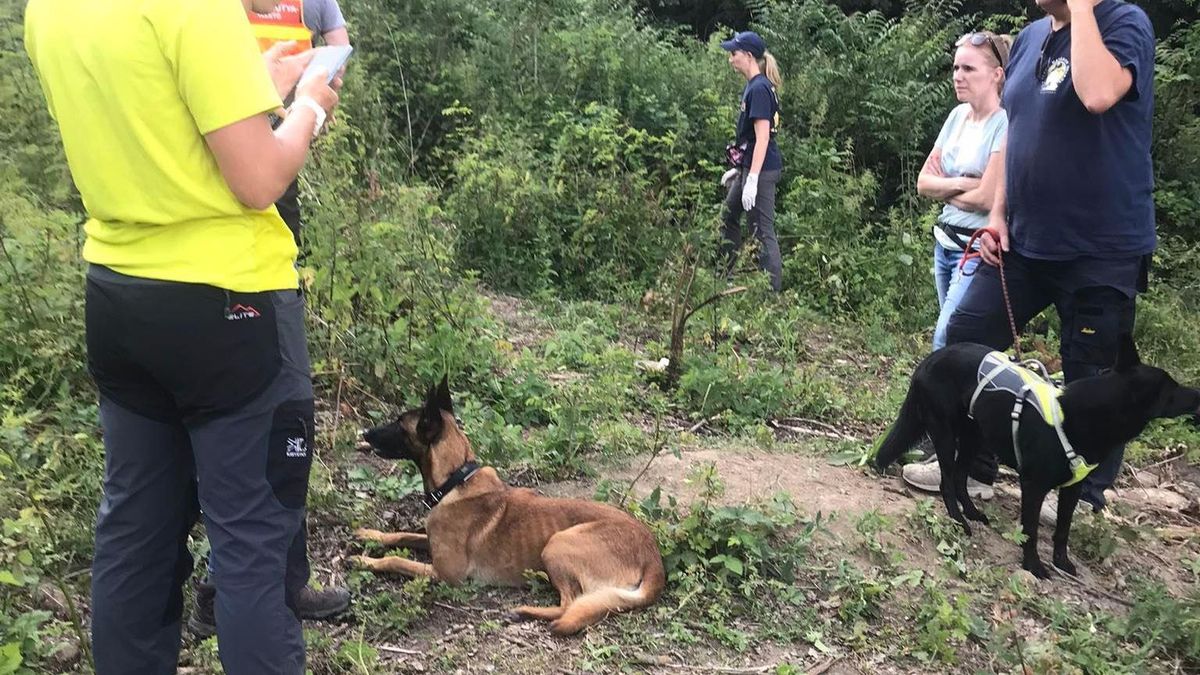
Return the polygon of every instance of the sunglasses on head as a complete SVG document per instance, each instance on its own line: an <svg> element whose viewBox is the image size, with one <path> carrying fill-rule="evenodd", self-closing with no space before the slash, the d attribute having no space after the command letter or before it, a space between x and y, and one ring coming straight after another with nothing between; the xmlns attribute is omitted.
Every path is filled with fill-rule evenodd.
<svg viewBox="0 0 1200 675"><path fill-rule="evenodd" d="M986 42L990 47L992 52L1000 66L1004 67L1004 61L996 44L992 36L986 33L978 32L980 33L970 33L963 36L955 43L955 47L961 47L967 44L976 47L982 47Z"/></svg>

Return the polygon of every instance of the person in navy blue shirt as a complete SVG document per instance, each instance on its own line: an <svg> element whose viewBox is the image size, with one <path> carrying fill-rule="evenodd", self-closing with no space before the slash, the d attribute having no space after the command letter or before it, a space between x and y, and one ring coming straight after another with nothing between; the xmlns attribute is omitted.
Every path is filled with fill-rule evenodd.
<svg viewBox="0 0 1200 675"><path fill-rule="evenodd" d="M721 178L721 185L728 188L723 215L723 251L731 271L742 242L741 215L745 210L750 228L760 243L759 266L769 274L772 287L776 292L782 288L782 266L780 250L774 227L776 188L781 175L782 159L775 140L780 110L778 95L781 79L775 58L766 48L765 42L755 32L739 32L731 39L721 43L721 47L729 52L729 64L748 81L741 96L735 139L728 152L732 166Z"/></svg>
<svg viewBox="0 0 1200 675"><path fill-rule="evenodd" d="M947 343L976 342L1004 350L1013 343L998 270L1002 260L1017 329L1052 304L1061 320L1061 355L1066 382L1093 375L1115 363L1118 334L1133 331L1136 294L1145 290L1150 256L1156 245L1150 148L1153 107L1154 34L1144 10L1121 0L1035 0L1048 15L1022 30L1012 49L1003 98L1009 121L1001 182L988 222L999 236L981 235L981 252L986 262L948 323ZM1105 504L1104 490L1115 481L1125 452L1121 448L1077 487L1060 490L1058 506L1043 510L1043 521L1069 518L1080 498L1100 510ZM995 458L972 469L972 477L987 483L995 481Z"/></svg>

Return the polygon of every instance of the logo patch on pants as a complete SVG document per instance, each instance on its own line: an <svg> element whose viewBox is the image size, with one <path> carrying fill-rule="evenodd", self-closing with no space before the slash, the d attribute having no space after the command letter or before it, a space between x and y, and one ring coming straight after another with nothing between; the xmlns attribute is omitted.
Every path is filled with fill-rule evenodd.
<svg viewBox="0 0 1200 675"><path fill-rule="evenodd" d="M247 319L253 319L261 317L261 312L253 306L239 303L234 305L226 310L225 316L226 320L235 321Z"/></svg>
<svg viewBox="0 0 1200 675"><path fill-rule="evenodd" d="M307 456L305 437L287 438L287 444L285 453L287 457L299 458Z"/></svg>
<svg viewBox="0 0 1200 675"><path fill-rule="evenodd" d="M266 470L268 480L277 499L285 508L300 508L305 505L312 454L309 449L313 444L313 401L308 399L283 402L275 411L270 435Z"/></svg>

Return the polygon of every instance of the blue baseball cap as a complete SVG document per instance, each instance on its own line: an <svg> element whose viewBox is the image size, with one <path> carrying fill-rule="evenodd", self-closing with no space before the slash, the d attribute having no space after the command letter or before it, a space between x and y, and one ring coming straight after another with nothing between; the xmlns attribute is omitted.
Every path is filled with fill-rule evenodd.
<svg viewBox="0 0 1200 675"><path fill-rule="evenodd" d="M748 52L756 58L761 58L764 54L766 50L766 46L765 42L757 33L750 31L736 33L731 39L722 42L720 46L727 51L731 51L739 50Z"/></svg>

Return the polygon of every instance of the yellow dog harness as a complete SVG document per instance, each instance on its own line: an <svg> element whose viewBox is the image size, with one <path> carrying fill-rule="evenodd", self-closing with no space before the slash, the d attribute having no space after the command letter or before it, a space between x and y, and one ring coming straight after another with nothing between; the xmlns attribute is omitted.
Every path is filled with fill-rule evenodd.
<svg viewBox="0 0 1200 675"><path fill-rule="evenodd" d="M978 397L985 391L1006 391L1015 397L1014 407L1011 413L1013 448L1019 470L1023 469L1022 453L1018 439L1020 418L1027 401L1031 402L1043 420L1054 428L1067 459L1071 470L1071 478L1058 487L1071 486L1081 481L1099 465L1086 463L1074 450L1063 429L1063 413L1059 400L1062 390L1030 369L1013 361L1004 352L992 351L986 355L979 365L977 386L969 403L968 416L974 420L974 410Z"/></svg>

